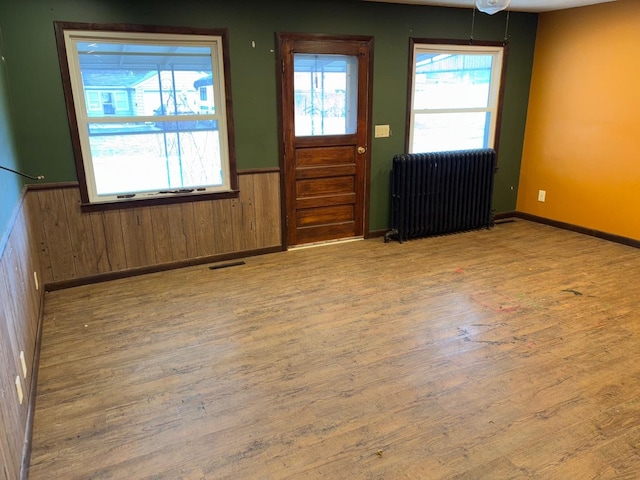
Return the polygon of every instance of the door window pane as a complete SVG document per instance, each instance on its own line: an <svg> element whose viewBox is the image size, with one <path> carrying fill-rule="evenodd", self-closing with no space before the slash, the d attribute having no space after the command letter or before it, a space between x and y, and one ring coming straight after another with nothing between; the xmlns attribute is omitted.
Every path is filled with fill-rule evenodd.
<svg viewBox="0 0 640 480"><path fill-rule="evenodd" d="M356 133L357 119L357 77L358 59L354 56L314 54L294 54L294 74L295 132L296 136L313 136L351 134Z"/></svg>

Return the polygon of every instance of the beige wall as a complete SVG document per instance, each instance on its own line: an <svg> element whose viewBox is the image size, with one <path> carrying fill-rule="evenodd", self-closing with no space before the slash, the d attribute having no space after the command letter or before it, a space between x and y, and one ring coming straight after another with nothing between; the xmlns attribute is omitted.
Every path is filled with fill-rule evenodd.
<svg viewBox="0 0 640 480"><path fill-rule="evenodd" d="M640 240L640 106L640 63L637 44L640 31L640 0L620 0L612 3L541 14L539 20L517 205L519 211L592 229ZM547 191L546 203L537 200L539 188Z"/></svg>

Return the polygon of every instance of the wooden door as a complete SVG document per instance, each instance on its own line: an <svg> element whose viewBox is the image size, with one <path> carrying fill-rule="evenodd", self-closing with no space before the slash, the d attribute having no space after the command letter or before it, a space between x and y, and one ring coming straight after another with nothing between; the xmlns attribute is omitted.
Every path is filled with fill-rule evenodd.
<svg viewBox="0 0 640 480"><path fill-rule="evenodd" d="M283 144L283 184L284 188L286 237L288 246L363 236L368 219L366 212L369 166L371 77L373 39L368 37L285 34L278 34L278 51L282 69L281 84L281 129Z"/></svg>

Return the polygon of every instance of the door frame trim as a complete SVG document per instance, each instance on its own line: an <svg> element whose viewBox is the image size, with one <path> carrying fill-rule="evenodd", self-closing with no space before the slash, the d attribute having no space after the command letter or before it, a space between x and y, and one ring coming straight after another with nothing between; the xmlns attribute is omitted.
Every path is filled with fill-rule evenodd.
<svg viewBox="0 0 640 480"><path fill-rule="evenodd" d="M371 171L372 119L373 85L374 37L363 35L338 35L283 32L276 32L276 66L277 88L278 118L278 139L280 174L281 206L282 250L288 250L287 197L286 171L285 160L285 139L283 101L284 91L284 81L283 77L284 69L283 44L284 40L325 41L347 41L362 42L367 49L369 61L367 76L368 80L367 89L366 127L367 151L364 155L364 171L363 226L363 238L367 238L369 231L369 222Z"/></svg>

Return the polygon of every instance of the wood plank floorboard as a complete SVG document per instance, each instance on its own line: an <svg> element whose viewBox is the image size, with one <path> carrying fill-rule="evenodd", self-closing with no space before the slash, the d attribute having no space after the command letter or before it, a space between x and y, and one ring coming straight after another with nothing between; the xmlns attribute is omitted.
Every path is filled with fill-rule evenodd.
<svg viewBox="0 0 640 480"><path fill-rule="evenodd" d="M519 219L487 230L386 245L377 239L296 250L246 259L246 265L214 270L199 266L48 293L46 300L30 473L31 480L48 479L585 479L640 478L640 287L640 250Z"/></svg>

